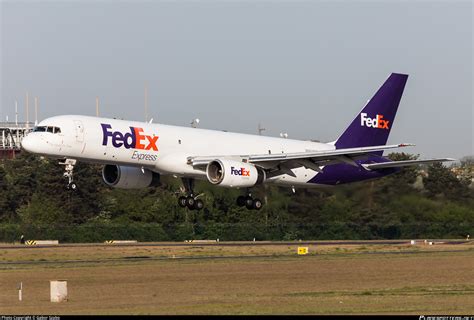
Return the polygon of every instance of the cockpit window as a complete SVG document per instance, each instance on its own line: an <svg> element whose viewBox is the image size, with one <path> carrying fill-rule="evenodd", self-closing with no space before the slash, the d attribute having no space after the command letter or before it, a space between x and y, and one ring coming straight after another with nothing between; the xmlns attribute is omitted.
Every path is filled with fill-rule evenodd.
<svg viewBox="0 0 474 320"><path fill-rule="evenodd" d="M38 126L33 129L33 132L48 132L56 134L56 133L60 133L61 131L59 127L47 126Z"/></svg>
<svg viewBox="0 0 474 320"><path fill-rule="evenodd" d="M34 132L44 132L46 131L46 127L40 126L38 126L34 128L33 131Z"/></svg>

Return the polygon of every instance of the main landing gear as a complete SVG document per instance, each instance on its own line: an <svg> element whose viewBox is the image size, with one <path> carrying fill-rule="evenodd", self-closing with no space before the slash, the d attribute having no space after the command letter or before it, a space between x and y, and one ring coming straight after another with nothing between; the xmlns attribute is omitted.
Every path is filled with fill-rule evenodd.
<svg viewBox="0 0 474 320"><path fill-rule="evenodd" d="M181 207L186 207L190 210L200 210L204 208L204 203L201 199L197 199L200 195L195 196L193 191L194 185L194 179L184 178L182 178L183 183L187 196L181 196L178 198L178 202Z"/></svg>
<svg viewBox="0 0 474 320"><path fill-rule="evenodd" d="M190 210L200 210L204 208L204 202L198 198L202 195L194 195L194 179L188 178L182 178L184 188L187 195L183 195L178 198L178 203L180 207L186 208L186 207ZM249 190L247 190L247 195L243 196L244 195L237 197L237 205L241 207L245 207L250 210L259 210L264 206L261 200L257 198L253 198Z"/></svg>
<svg viewBox="0 0 474 320"><path fill-rule="evenodd" d="M68 179L68 183L66 187L67 190L77 191L77 186L75 182L73 180L73 172L76 161L75 159L64 159L66 160L60 162L58 163L65 166L65 171L63 175L64 177Z"/></svg>
<svg viewBox="0 0 474 320"><path fill-rule="evenodd" d="M239 196L237 199L237 205L241 207L245 207L250 210L259 210L262 208L263 204L261 200L257 198L253 198L250 192L248 192L247 196Z"/></svg>

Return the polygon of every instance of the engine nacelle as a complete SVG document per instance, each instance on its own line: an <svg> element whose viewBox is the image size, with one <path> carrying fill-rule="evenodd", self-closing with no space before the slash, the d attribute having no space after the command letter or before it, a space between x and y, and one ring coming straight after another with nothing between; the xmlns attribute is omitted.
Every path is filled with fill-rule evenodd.
<svg viewBox="0 0 474 320"><path fill-rule="evenodd" d="M154 172L147 169L143 169L136 167L127 166L109 165L104 165L102 172L102 176L105 183L109 186L117 188L126 189L135 189L144 188L152 186L158 186L159 184L160 175Z"/></svg>
<svg viewBox="0 0 474 320"><path fill-rule="evenodd" d="M251 187L255 185L263 183L266 178L265 172L262 169L258 168L251 164L233 160L221 160L217 159L207 164L206 173L208 179L211 184L229 187Z"/></svg>

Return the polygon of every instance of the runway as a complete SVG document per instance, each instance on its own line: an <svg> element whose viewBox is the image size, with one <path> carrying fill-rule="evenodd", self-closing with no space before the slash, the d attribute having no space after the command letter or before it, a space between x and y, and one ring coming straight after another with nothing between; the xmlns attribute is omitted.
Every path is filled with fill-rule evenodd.
<svg viewBox="0 0 474 320"><path fill-rule="evenodd" d="M177 260L230 260L255 259L278 258L305 258L303 257L295 257L295 255L273 255L262 255L220 256L163 256L159 257L145 256L133 256L118 258L95 259L91 260L51 260L29 261L16 261L0 262L0 271L2 266L15 265L47 265L76 264L103 264L121 262L132 262ZM384 251L337 254L338 257L345 257L367 255L398 255L407 254L409 255L424 254L455 253L460 251L457 250L440 250L431 252L421 251Z"/></svg>
<svg viewBox="0 0 474 320"><path fill-rule="evenodd" d="M474 255L474 243L460 240L429 240L433 245L425 244L424 239L412 245L410 240L344 241L313 241L188 243L84 244L65 244L57 246L30 247L19 245L7 245L0 252L0 287L4 289L0 293L1 308L4 313L38 314L214 314L293 314L384 313L449 314L472 313L474 289L472 270ZM49 301L50 281L59 279L68 280L69 301L65 303L53 304ZM24 289L24 300L19 302L16 288L21 281ZM298 255L298 246L308 247L308 255Z"/></svg>
<svg viewBox="0 0 474 320"><path fill-rule="evenodd" d="M128 243L120 243L116 244L106 243L43 245L5 245L0 247L6 255L12 258L0 262L0 269L32 265L82 265L126 263L134 263L150 261L189 260L231 260L284 258L304 258L296 254L298 247L309 247L309 256L336 256L347 258L378 254L383 255L412 255L438 253L451 253L466 249L463 244L469 245L469 241L448 239L428 240L416 240L415 245L411 245L411 240L393 240L349 241L345 240L335 241L297 241L274 242L268 241L234 242L211 242L204 240L193 242Z"/></svg>
<svg viewBox="0 0 474 320"><path fill-rule="evenodd" d="M309 245L320 246L339 245L343 246L348 245L405 245L410 244L411 240L348 240L326 241L288 241L284 242L276 241L234 241L230 242L222 241L219 242L215 241L211 242L208 240L195 240L192 242L148 242L126 243L66 243L55 245L38 245L6 244L0 245L0 249L33 249L46 248L91 247L177 247L216 246L234 247L251 246L300 246ZM446 244L455 245L468 243L468 240L448 239L429 239L428 241L437 244ZM425 239L420 240L414 240L418 243L423 243Z"/></svg>

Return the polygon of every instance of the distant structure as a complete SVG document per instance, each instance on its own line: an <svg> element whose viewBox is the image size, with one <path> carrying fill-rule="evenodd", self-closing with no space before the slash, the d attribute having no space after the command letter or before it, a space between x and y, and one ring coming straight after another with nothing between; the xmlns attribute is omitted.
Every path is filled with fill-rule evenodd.
<svg viewBox="0 0 474 320"><path fill-rule="evenodd" d="M461 179L470 181L470 188L474 188L474 164L467 164L463 166L453 166L450 170L456 177L457 179L461 180Z"/></svg>
<svg viewBox="0 0 474 320"><path fill-rule="evenodd" d="M14 159L21 150L21 142L24 137L31 131L34 126L34 124L30 122L4 122L0 124L0 159Z"/></svg>
<svg viewBox="0 0 474 320"><path fill-rule="evenodd" d="M192 128L197 128L198 125L200 121L197 117L196 119L192 120L190 124Z"/></svg>

